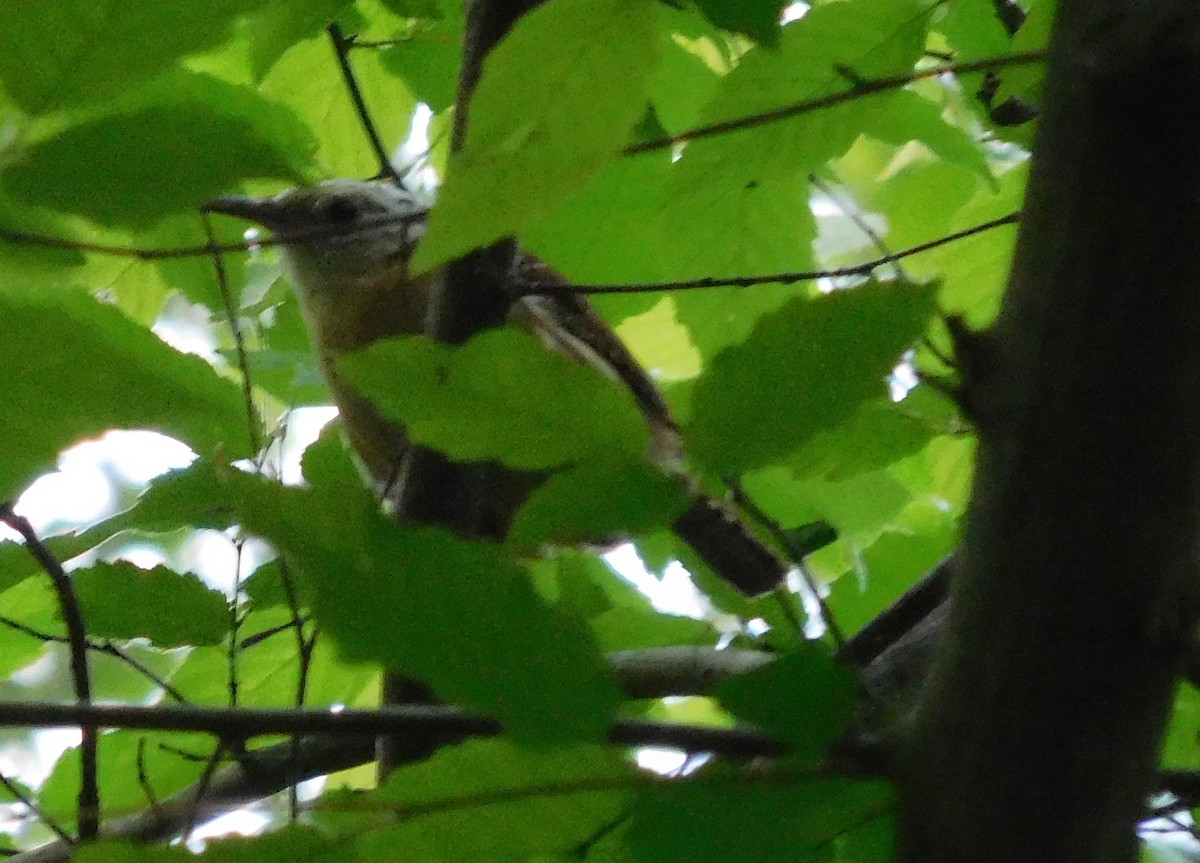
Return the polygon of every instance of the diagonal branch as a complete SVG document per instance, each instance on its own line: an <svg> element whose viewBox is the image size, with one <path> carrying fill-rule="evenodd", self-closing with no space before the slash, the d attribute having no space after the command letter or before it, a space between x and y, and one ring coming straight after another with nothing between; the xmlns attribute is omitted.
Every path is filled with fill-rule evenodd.
<svg viewBox="0 0 1200 863"><path fill-rule="evenodd" d="M354 106L361 125L368 139L379 164L378 178L386 178L401 186L401 179L394 166L371 115L350 63L349 54L355 44L355 37L347 37L337 23L330 23L326 29L330 39L342 77Z"/></svg>
<svg viewBox="0 0 1200 863"><path fill-rule="evenodd" d="M1009 66L1024 65L1043 61L1047 58L1044 50L1003 55L964 63L956 63L908 73L872 79L855 79L848 90L806 100L774 110L697 127L677 134L647 140L626 148L622 155L630 156L672 148L677 145L770 124L880 93L902 88L917 81L947 75L961 75L992 70Z"/></svg>
<svg viewBox="0 0 1200 863"><path fill-rule="evenodd" d="M70 669L75 695L79 703L77 709L83 713L92 708L92 693L87 652L88 642L83 613L69 576L41 539L29 521L16 513L11 503L0 504L0 520L15 530L23 537L27 549L50 578L58 600L60 612L66 627ZM81 775L78 797L78 826L80 839L85 841L94 838L98 829L100 804L98 784L97 725L82 717L78 722L67 723L80 728L82 738L80 747Z"/></svg>

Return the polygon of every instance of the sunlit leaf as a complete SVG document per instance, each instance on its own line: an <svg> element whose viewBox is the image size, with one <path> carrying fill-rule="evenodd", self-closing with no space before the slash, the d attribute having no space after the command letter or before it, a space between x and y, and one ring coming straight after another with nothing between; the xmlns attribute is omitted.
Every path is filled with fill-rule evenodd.
<svg viewBox="0 0 1200 863"><path fill-rule="evenodd" d="M504 41L491 53L471 102L470 124L462 150L453 157L448 176L430 216L429 230L414 258L414 268L421 272L513 232L546 214L597 175L627 141L634 122L641 115L647 79L654 66L659 20L655 4L628 0L559 0L538 6L521 18Z"/></svg>
<svg viewBox="0 0 1200 863"><path fill-rule="evenodd" d="M0 290L0 317L5 321L6 337L0 341L0 363L21 372L7 378L0 435L0 499L6 498L52 464L58 451L77 440L114 428L146 428L177 437L199 452L212 453L221 448L230 458L249 454L246 409L237 385L218 376L205 361L173 350L144 328L82 292L66 289L50 294L24 294ZM46 387L56 388L52 398Z"/></svg>
<svg viewBox="0 0 1200 863"><path fill-rule="evenodd" d="M811 300L799 298L761 321L744 344L724 351L712 361L709 372L700 379L694 397L692 422L684 429L690 452L720 473L737 472L767 464L798 448L815 434L851 417L862 402L885 394L885 378L900 357L901 352L921 335L934 308L933 287L893 283L874 283Z"/></svg>

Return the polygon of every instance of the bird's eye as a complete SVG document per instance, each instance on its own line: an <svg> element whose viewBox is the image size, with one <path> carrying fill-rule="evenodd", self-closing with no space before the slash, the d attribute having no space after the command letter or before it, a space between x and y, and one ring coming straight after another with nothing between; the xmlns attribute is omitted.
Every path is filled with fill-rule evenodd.
<svg viewBox="0 0 1200 863"><path fill-rule="evenodd" d="M347 223L355 220L360 214L358 203L344 197L334 197L327 202L324 208L324 215L330 221L336 223Z"/></svg>

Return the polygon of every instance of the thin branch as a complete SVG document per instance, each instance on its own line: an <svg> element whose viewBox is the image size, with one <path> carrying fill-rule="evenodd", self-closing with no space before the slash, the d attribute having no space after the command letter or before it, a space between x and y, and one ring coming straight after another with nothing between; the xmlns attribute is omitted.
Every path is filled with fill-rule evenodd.
<svg viewBox="0 0 1200 863"><path fill-rule="evenodd" d="M295 581L285 560L279 559L281 580L292 619L293 629L296 638L298 655L297 682L294 706L301 708L305 707L313 654L318 634L315 630L311 636L306 636L304 628L304 618ZM288 788L289 818L293 821L297 820L299 813L298 778L290 767L289 775L293 780ZM295 735L292 739L293 754L299 759L301 738Z"/></svg>
<svg viewBox="0 0 1200 863"><path fill-rule="evenodd" d="M698 279L655 283L608 284L573 284L561 282L525 282L522 295L531 295L639 293L712 289L726 287L746 288L766 284L790 284L827 278L867 277L876 269L902 259L952 243L995 228L1018 223L1021 213L1014 212L999 218L856 265L824 270L740 277ZM293 232L287 239L268 237L242 243L159 249L145 249L84 243L58 238L0 229L0 240L18 244L74 249L91 253L148 260L158 260L211 255L214 248L224 252L244 252L253 248L301 244L316 237L329 236L329 228ZM379 223L411 224L423 220L427 214L423 212L400 217L381 219Z"/></svg>
<svg viewBox="0 0 1200 863"><path fill-rule="evenodd" d="M832 611L821 594L815 575L806 562L806 555L786 530L774 519L753 501L735 478L731 478L726 482L734 496L734 501L759 523L786 552L791 561L795 564L809 591L818 605L822 619L837 650L841 651L846 643L846 639Z"/></svg>
<svg viewBox="0 0 1200 863"><path fill-rule="evenodd" d="M242 649L247 649L265 641L275 636L294 628L296 624L297 620L289 620L288 622L277 625L256 633L247 636L242 640L241 645ZM309 618L305 615L298 620L302 623L306 622Z"/></svg>
<svg viewBox="0 0 1200 863"><path fill-rule="evenodd" d="M503 732L499 721L440 705L407 705L368 710L229 709L174 705L143 706L24 702L0 704L0 726L23 727L75 727L84 724L94 727L209 733L231 742L270 734L401 735L414 739L424 738L438 745L476 736L493 737ZM754 757L782 755L785 747L773 738L755 730L740 728L718 728L622 719L614 722L607 738L616 745L667 747L687 751L702 751L730 757Z"/></svg>
<svg viewBox="0 0 1200 863"><path fill-rule="evenodd" d="M346 37L337 23L330 23L326 29L331 41L342 77L364 132L367 136L380 168L377 177L388 179L401 186L400 178L394 166L373 120L349 61L349 53L355 43L353 37Z"/></svg>
<svg viewBox="0 0 1200 863"><path fill-rule="evenodd" d="M103 824L100 836L147 842L171 838L180 834L200 803L202 815L206 819L245 805L247 801L269 796L283 790L279 777L285 776L285 765L291 757L289 744L285 743L253 751L238 762L225 765L215 771L204 794L196 784L159 802L158 806ZM304 780L364 765L373 758L373 742L365 738L305 740L298 768ZM49 843L10 858L13 863L68 863L74 846L62 841Z"/></svg>
<svg viewBox="0 0 1200 863"><path fill-rule="evenodd" d="M23 537L27 549L50 578L58 600L59 609L67 631L69 662L74 692L80 709L86 710L91 707L92 693L87 652L88 639L82 610L70 579L60 563L41 540L36 531L28 520L14 511L12 502L0 505L0 519ZM97 725L86 722L77 723L81 733L80 755L81 777L78 798L78 825L80 840L87 841L95 838L98 830L100 805L97 772Z"/></svg>
<svg viewBox="0 0 1200 863"><path fill-rule="evenodd" d="M12 244L69 250L92 254L155 261L212 256L214 249L227 253L246 252L256 248L302 244L313 240L345 232L326 226L315 226L311 229L291 231L287 238L267 237L236 243L225 243L149 249L128 246L88 242L44 235L0 227L0 241ZM362 224L363 231L390 224L404 225L416 223L426 219L427 211L417 213L383 216Z"/></svg>
<svg viewBox="0 0 1200 863"><path fill-rule="evenodd" d="M56 835L61 841L69 846L74 844L74 838L60 825L40 808L35 799L28 796L20 786L0 772L0 785L14 798L28 809L29 813Z"/></svg>
<svg viewBox="0 0 1200 863"><path fill-rule="evenodd" d="M867 221L855 203L846 202L834 191L832 187L814 174L810 174L808 178L811 185L827 197L868 239L884 257L892 255L892 251L883 238ZM908 279L899 259L892 261L895 274L898 279Z"/></svg>
<svg viewBox="0 0 1200 863"><path fill-rule="evenodd" d="M159 817L159 802L158 797L152 785L146 769L145 754L146 737L140 737L137 742L136 759L135 763L138 782L146 798L150 811ZM101 831L103 832L103 825Z"/></svg>
<svg viewBox="0 0 1200 863"><path fill-rule="evenodd" d="M765 125L891 90L899 89L917 81L947 75L960 75L993 70L1009 66L1029 64L1045 60L1047 55L1043 50L1005 55L964 63L954 63L929 69L874 79L856 79L848 90L807 100L764 113L746 116L698 127L673 135L652 139L628 147L622 153L627 156L668 149L680 144Z"/></svg>
<svg viewBox="0 0 1200 863"><path fill-rule="evenodd" d="M216 746L205 761L205 765L201 775L195 786L195 801L182 832L184 843L190 838L191 834L203 819L202 801L210 792L212 784L227 748L224 739L218 741Z"/></svg>
<svg viewBox="0 0 1200 863"><path fill-rule="evenodd" d="M233 586L229 603L229 643L226 656L228 703L228 707L237 707L239 694L238 662L239 652L239 632L241 617L238 599L241 588L241 576L244 541L239 538L232 539L235 551L235 569Z"/></svg>
<svg viewBox="0 0 1200 863"><path fill-rule="evenodd" d="M875 269L902 259L949 244L998 227L1017 223L1022 215L1018 211L927 242L856 265L824 270L739 277L720 278L706 277L698 279L656 283L618 284L527 283L523 285L522 296L570 294L578 295L597 294L619 294L700 290L730 287L745 288L767 284L790 284L821 279L870 276Z"/></svg>
<svg viewBox="0 0 1200 863"><path fill-rule="evenodd" d="M89 638L87 642L87 650L109 656L125 664L146 678L172 698L181 703L188 703L188 699L167 680L114 644L110 641L98 642ZM0 626L4 626L43 642L67 644L70 640L66 637L43 632L11 618L0 615Z"/></svg>
<svg viewBox="0 0 1200 863"><path fill-rule="evenodd" d="M233 338L238 365L241 372L243 397L247 423L248 439L254 452L259 452L262 447L261 433L253 396L253 387L245 341L241 327L239 309L233 300L229 285L228 275L221 248L217 241L209 213L203 211L202 218L219 291L229 327Z"/></svg>

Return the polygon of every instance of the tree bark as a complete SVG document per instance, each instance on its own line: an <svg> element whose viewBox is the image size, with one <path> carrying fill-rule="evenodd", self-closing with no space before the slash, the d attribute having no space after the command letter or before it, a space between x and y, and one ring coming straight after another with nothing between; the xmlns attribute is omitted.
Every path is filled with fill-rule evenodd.
<svg viewBox="0 0 1200 863"><path fill-rule="evenodd" d="M899 827L900 859L920 863L1052 860L1056 863L1130 861L1136 858L1135 826L1144 808L1187 639L1196 624L1196 550L1200 518L1200 293L1200 129L1193 116L1200 99L1200 8L1187 0L1061 0L1052 40L1044 106L1014 266L1001 313L992 329L963 344L966 396L976 412L980 439L972 503L952 584L950 616L901 766Z"/></svg>

